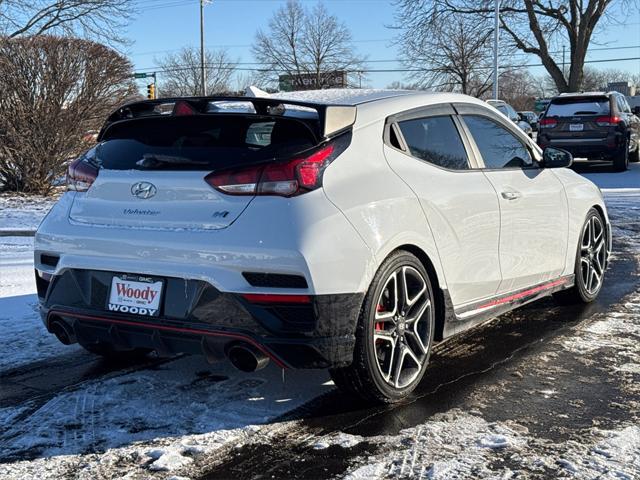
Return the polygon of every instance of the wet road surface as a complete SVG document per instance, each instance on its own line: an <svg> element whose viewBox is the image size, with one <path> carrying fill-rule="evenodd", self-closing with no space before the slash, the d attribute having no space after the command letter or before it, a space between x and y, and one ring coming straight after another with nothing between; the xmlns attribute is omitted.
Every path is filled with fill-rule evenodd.
<svg viewBox="0 0 640 480"><path fill-rule="evenodd" d="M354 459L376 454L380 448L374 437L381 435L396 435L400 431L423 423L435 414L455 408L480 413L488 422L515 419L536 437L556 442L579 438L591 427L613 428L620 422L639 415L640 393L623 390L618 379L612 377L609 363L605 357L609 352L582 356L558 347L558 341L572 336L575 328L597 315L619 310L621 299L640 288L637 252L618 242L614 246L615 256L607 272L606 282L597 301L587 306L559 306L550 298L531 304L435 347L425 378L410 400L399 405L378 407L367 407L337 391L330 392L283 419L295 421L292 427L266 427L261 440L220 452L212 459L202 479L233 478L322 478L343 474ZM313 449L313 442L336 431L370 438L352 448L344 448L335 445L323 450ZM640 221L626 226L633 232L640 227Z"/></svg>

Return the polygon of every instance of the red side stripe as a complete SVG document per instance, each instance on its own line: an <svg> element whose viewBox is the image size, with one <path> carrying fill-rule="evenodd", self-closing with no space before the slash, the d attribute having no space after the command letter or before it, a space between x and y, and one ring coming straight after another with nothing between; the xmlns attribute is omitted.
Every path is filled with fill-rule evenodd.
<svg viewBox="0 0 640 480"><path fill-rule="evenodd" d="M492 301L482 305L476 308L478 310L495 306L506 303L526 297L533 295L540 292L566 283L566 279L563 278L526 290L516 294L511 295L498 299Z"/></svg>

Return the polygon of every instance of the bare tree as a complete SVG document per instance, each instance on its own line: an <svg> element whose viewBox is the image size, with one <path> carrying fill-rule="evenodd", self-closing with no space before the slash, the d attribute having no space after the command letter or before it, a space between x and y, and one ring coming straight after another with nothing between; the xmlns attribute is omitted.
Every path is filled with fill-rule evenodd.
<svg viewBox="0 0 640 480"><path fill-rule="evenodd" d="M535 100L538 92L537 81L527 70L507 70L500 75L500 86L501 98L514 107L517 111L530 110L534 110Z"/></svg>
<svg viewBox="0 0 640 480"><path fill-rule="evenodd" d="M403 62L408 68L423 70L411 74L410 80L424 88L449 91L455 91L478 97L484 97L492 88L492 61L493 57L492 32L484 20L459 15L450 17L447 22L442 21L437 14L425 21L420 28L403 28L402 25L410 24L411 20L401 12L397 19L402 32L397 41L401 48ZM508 49L503 48L501 58L506 58Z"/></svg>
<svg viewBox="0 0 640 480"><path fill-rule="evenodd" d="M157 61L163 71L158 91L162 97L177 96L197 96L201 94L200 53L199 49L192 47L184 47L179 52L169 54ZM236 65L225 50L205 50L205 63L207 90L209 94L227 92L232 89L231 81L236 69Z"/></svg>
<svg viewBox="0 0 640 480"><path fill-rule="evenodd" d="M500 21L502 30L513 46L525 53L537 56L555 83L559 92L579 91L583 81L584 64L588 48L598 25L605 19L613 15L611 7L614 3L624 10L625 5L631 8L637 8L638 0L502 0ZM446 23L459 16L490 19L494 11L494 0L396 0L400 15L407 20L407 28L420 31L435 16L441 22ZM564 75L554 50L562 40L569 43L569 66L568 77Z"/></svg>
<svg viewBox="0 0 640 480"><path fill-rule="evenodd" d="M87 38L94 38L111 43L123 43L124 40L120 33L126 22L135 11L135 0L0 0L0 34L10 38L38 35L47 33L80 36Z"/></svg>
<svg viewBox="0 0 640 480"><path fill-rule="evenodd" d="M397 90L421 90L421 88L418 84L414 83L406 83L396 80L387 85L386 89Z"/></svg>
<svg viewBox="0 0 640 480"><path fill-rule="evenodd" d="M232 80L233 90L237 92L244 92L248 86L260 86L260 80L254 72L250 71L243 71L241 72L237 72Z"/></svg>
<svg viewBox="0 0 640 480"><path fill-rule="evenodd" d="M293 88L303 88L303 77L310 77L314 88L324 88L331 85L331 77L335 71L345 71L354 74L362 70L362 58L357 55L353 46L351 34L347 26L335 16L330 14L322 3L318 4L311 9L305 9L299 0L289 0L284 6L277 10L269 22L269 27L267 31L258 30L252 49L255 58L265 66L262 76L272 82L276 80L274 74L280 73L291 76L294 83Z"/></svg>
<svg viewBox="0 0 640 480"><path fill-rule="evenodd" d="M34 37L14 38L0 43L0 109L0 190L47 194L52 190L52 181L63 174L67 162L82 152L89 145L88 134L99 129L107 115L124 102L135 95L135 86L131 80L132 67L128 60L110 48L85 40L42 35Z"/></svg>
<svg viewBox="0 0 640 480"><path fill-rule="evenodd" d="M610 82L630 82L640 88L640 74L630 74L624 71L615 69L607 69L603 70L590 67L586 67L584 70L584 74L583 89L589 91L597 91L606 90Z"/></svg>

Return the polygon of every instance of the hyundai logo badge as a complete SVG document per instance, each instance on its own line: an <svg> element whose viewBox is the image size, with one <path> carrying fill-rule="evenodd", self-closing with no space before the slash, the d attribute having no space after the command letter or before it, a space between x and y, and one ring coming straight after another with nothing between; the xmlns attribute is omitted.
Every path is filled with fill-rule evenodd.
<svg viewBox="0 0 640 480"><path fill-rule="evenodd" d="M154 196L157 192L157 188L152 183L148 182L138 182L133 184L131 188L131 193L136 197L142 199L148 199Z"/></svg>

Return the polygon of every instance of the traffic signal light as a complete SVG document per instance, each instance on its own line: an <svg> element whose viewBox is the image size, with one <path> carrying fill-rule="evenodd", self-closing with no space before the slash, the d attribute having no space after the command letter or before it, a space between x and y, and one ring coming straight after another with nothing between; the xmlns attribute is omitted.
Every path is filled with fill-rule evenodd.
<svg viewBox="0 0 640 480"><path fill-rule="evenodd" d="M148 91L147 98L150 99L155 99L155 84L152 83L152 84L147 85L147 93Z"/></svg>

